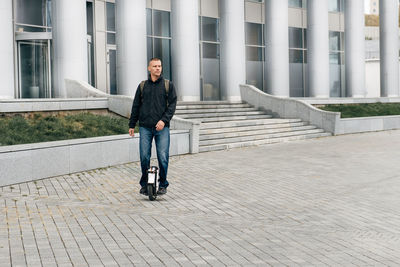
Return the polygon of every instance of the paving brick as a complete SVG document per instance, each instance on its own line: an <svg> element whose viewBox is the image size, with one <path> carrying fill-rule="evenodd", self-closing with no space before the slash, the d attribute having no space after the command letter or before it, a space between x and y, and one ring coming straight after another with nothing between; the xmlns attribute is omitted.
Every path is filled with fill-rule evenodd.
<svg viewBox="0 0 400 267"><path fill-rule="evenodd" d="M132 163L10 186L0 188L0 229L0 261L17 266L65 266L172 266L176 265L189 266L359 266L400 265L400 233L397 229L400 222L399 189L400 130L383 132L342 136L175 157L170 158L169 179L171 185L167 195L158 197L153 203L139 193L140 163Z"/></svg>

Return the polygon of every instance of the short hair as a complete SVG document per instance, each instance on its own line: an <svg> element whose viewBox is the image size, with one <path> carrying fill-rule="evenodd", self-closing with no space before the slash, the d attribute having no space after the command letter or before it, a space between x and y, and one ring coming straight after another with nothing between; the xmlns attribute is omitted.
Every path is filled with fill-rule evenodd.
<svg viewBox="0 0 400 267"><path fill-rule="evenodd" d="M150 66L150 63L153 61L160 61L162 63L161 59L157 58L158 57L154 57L150 59L148 63L148 66Z"/></svg>

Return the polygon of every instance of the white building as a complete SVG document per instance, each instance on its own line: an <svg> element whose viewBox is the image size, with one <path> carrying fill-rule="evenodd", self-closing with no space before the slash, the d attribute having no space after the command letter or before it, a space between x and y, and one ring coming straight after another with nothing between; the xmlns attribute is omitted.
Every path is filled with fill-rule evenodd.
<svg viewBox="0 0 400 267"><path fill-rule="evenodd" d="M179 100L240 100L239 84L248 83L274 95L300 97L360 97L367 95L365 83L364 0L264 0L214 0L6 0L1 0L0 5L0 32L2 39L0 46L0 98L25 98L66 97L64 78L86 81L102 91L113 94L133 95L139 82L147 77L146 66L149 58L158 57L163 60L164 76L177 84ZM386 0L380 2L381 18L381 61L380 66L382 80L381 87L381 96L398 96L398 68L397 21L398 0Z"/></svg>

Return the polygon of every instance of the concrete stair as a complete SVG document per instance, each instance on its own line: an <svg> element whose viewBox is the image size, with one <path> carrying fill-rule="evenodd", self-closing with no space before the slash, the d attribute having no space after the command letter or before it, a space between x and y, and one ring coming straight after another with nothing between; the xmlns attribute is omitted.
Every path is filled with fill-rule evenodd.
<svg viewBox="0 0 400 267"><path fill-rule="evenodd" d="M204 101L202 102L178 102L175 115L182 118L201 121L199 141L199 151L202 152L219 150L263 144L267 144L312 138L322 137L332 135L322 130L299 119L288 119L274 118L264 111L256 109L248 104L241 102L213 101Z"/></svg>

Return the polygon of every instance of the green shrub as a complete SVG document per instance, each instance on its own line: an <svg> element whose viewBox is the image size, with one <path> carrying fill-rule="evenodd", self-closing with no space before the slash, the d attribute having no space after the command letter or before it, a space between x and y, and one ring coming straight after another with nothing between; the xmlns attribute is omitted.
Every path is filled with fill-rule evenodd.
<svg viewBox="0 0 400 267"><path fill-rule="evenodd" d="M365 117L374 116L400 115L400 103L366 103L362 104L343 104L327 105L323 107L318 107L323 110L337 112L341 112L341 118Z"/></svg>
<svg viewBox="0 0 400 267"><path fill-rule="evenodd" d="M128 134L128 119L119 117L101 115L97 115L90 113L81 113L73 115L57 116L46 116L36 113L26 118L18 115L10 117L4 117L0 118L0 145L10 145L31 143L81 138L93 137L111 135Z"/></svg>

